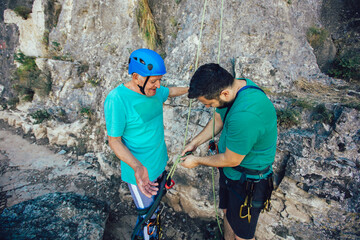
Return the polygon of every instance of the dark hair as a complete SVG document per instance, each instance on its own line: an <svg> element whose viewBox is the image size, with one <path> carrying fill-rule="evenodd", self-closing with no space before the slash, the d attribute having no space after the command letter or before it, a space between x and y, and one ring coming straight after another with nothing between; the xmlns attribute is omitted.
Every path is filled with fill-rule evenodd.
<svg viewBox="0 0 360 240"><path fill-rule="evenodd" d="M213 63L209 63L201 66L198 68L192 77L190 83L190 87L188 93L188 98L197 98L202 96L209 100L214 99L218 99L222 90L232 85L234 81L234 77L226 70L218 64Z"/></svg>

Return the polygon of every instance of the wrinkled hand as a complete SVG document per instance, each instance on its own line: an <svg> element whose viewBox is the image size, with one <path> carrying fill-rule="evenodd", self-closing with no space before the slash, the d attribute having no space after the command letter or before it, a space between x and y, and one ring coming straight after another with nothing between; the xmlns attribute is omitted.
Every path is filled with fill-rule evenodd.
<svg viewBox="0 0 360 240"><path fill-rule="evenodd" d="M156 195L158 190L159 189L155 186L158 186L158 183L154 183L149 180L148 172L145 166L140 166L135 169L135 176L137 185L140 190L143 194L149 198L153 195Z"/></svg>
<svg viewBox="0 0 360 240"><path fill-rule="evenodd" d="M192 155L189 155L180 159L184 161L180 164L184 167L187 168L193 168L198 166L200 164L197 161L198 157L196 157Z"/></svg>

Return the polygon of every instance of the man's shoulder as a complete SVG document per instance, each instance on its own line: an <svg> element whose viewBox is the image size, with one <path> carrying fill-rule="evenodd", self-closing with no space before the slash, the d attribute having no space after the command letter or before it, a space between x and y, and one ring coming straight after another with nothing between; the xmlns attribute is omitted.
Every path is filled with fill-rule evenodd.
<svg viewBox="0 0 360 240"><path fill-rule="evenodd" d="M109 92L106 98L109 99L120 98L126 94L125 88L123 84L120 85L113 89Z"/></svg>

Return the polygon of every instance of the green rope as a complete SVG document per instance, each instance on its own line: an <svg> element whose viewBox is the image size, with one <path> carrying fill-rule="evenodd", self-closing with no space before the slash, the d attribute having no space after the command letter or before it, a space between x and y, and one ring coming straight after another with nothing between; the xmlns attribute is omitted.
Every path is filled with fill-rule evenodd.
<svg viewBox="0 0 360 240"><path fill-rule="evenodd" d="M205 0L203 8L203 12L202 16L201 23L199 38L199 42L197 50L195 65L195 70L196 68L197 70L200 51L203 27L204 23L204 19L206 10L207 0ZM189 108L186 126L186 128L184 140L182 150L184 150L186 143L188 131L188 127L190 118L191 111L192 99L190 99L189 104ZM180 160L182 156L179 155L175 161L173 165L169 171L169 173L167 177L167 179L172 178L173 175L177 167L177 166L180 162Z"/></svg>
<svg viewBox="0 0 360 240"><path fill-rule="evenodd" d="M204 23L204 18L206 10L207 0L205 0L203 8L203 12L202 16L200 32L199 37L199 43L196 56L195 69L197 69L198 65L199 56L202 36L202 32ZM212 186L213 190L214 206L216 214L217 223L219 228L220 233L223 235L223 234L220 223L217 207L216 198L215 187L214 166L212 169ZM221 9L220 29L220 33L218 47L218 54L217 61L219 65L220 59L221 39L222 33L223 11L224 4L224 0L222 0ZM175 161L168 174L167 179L172 178L174 174L178 164L180 163L180 159L184 156L179 155ZM184 150L186 143L187 136L188 132L188 128L191 111L192 100L190 100L189 104L189 108L186 126L186 128L183 146L182 150ZM215 133L215 110L214 108L213 115L213 125L212 138L214 141Z"/></svg>
<svg viewBox="0 0 360 240"><path fill-rule="evenodd" d="M220 222L219 217L217 206L215 190L215 186L214 167L212 167L212 179L213 193L214 205L216 216L217 222L221 235L223 235ZM220 27L219 34L218 53L217 60L218 65L220 62L221 43L222 35L222 30L223 16L224 0L222 0L221 9ZM214 142L215 132L215 109L214 107L213 114L213 124L212 139Z"/></svg>
<svg viewBox="0 0 360 240"><path fill-rule="evenodd" d="M191 111L192 100L190 100L188 110L189 108L187 119L185 134L182 150L183 149L185 148L188 131L188 128L190 119L190 115ZM177 166L180 162L180 160L182 156L179 155L173 165L168 174L167 179L172 178L175 172Z"/></svg>

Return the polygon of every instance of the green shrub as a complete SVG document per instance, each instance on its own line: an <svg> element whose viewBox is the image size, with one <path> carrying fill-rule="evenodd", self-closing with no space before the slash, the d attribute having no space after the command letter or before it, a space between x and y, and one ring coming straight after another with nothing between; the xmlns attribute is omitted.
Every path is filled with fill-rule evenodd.
<svg viewBox="0 0 360 240"><path fill-rule="evenodd" d="M27 56L20 52L14 54L14 60L21 64L16 70L13 77L13 88L23 100L28 101L32 101L33 97L36 91L40 96L47 96L51 90L52 85L52 81L50 75L43 74L37 66L35 62L35 58Z"/></svg>
<svg viewBox="0 0 360 240"><path fill-rule="evenodd" d="M14 79L13 79L15 82L13 86L14 89L17 93L28 101L32 101L33 96L35 92L34 89L35 84L38 82L41 71L37 68L34 57L29 57L20 52L20 53L14 55L14 59L21 64L21 66L17 68L14 75Z"/></svg>
<svg viewBox="0 0 360 240"><path fill-rule="evenodd" d="M89 83L94 87L95 87L99 86L102 79L95 76L95 77L90 78L87 82Z"/></svg>
<svg viewBox="0 0 360 240"><path fill-rule="evenodd" d="M77 69L77 73L79 77L82 73L83 73L88 71L89 69L89 65L86 63L81 64Z"/></svg>
<svg viewBox="0 0 360 240"><path fill-rule="evenodd" d="M307 35L307 39L312 47L315 48L316 48L323 45L324 43L324 42L329 35L328 31L326 29L313 26L309 28L306 35Z"/></svg>
<svg viewBox="0 0 360 240"><path fill-rule="evenodd" d="M332 77L344 79L349 81L350 80L355 80L360 81L360 54L356 52L352 52L354 53L347 53L340 57L337 57L334 61L331 68L328 72L328 74Z"/></svg>
<svg viewBox="0 0 360 240"><path fill-rule="evenodd" d="M49 30L45 30L43 36L42 41L44 45L48 46L49 42L49 34L50 34Z"/></svg>
<svg viewBox="0 0 360 240"><path fill-rule="evenodd" d="M9 107L10 108L14 108L17 106L15 105L19 103L19 98L17 97L12 97L14 98L10 98L6 103Z"/></svg>
<svg viewBox="0 0 360 240"><path fill-rule="evenodd" d="M291 105L291 106L296 107L298 107L302 109L313 109L313 104L309 101L305 99L293 99Z"/></svg>
<svg viewBox="0 0 360 240"><path fill-rule="evenodd" d="M35 124L37 124L41 123L45 120L49 119L52 116L45 110L39 110L29 115L31 116L31 117L36 120Z"/></svg>
<svg viewBox="0 0 360 240"><path fill-rule="evenodd" d="M90 122L93 118L93 110L91 108L87 107L83 107L80 111L81 115L86 118L90 120Z"/></svg>
<svg viewBox="0 0 360 240"><path fill-rule="evenodd" d="M327 124L331 124L333 122L334 118L334 113L330 111L326 108L324 104L320 104L316 106L315 107L311 117L312 121L317 121L322 122Z"/></svg>
<svg viewBox="0 0 360 240"><path fill-rule="evenodd" d="M26 20L26 18L27 20L29 16L32 11L31 9L25 6L17 6L14 10L14 11L17 15L22 17L22 18Z"/></svg>
<svg viewBox="0 0 360 240"><path fill-rule="evenodd" d="M293 109L278 109L276 110L277 118L277 122L279 126L288 128L299 124L300 122L300 116L299 112Z"/></svg>

